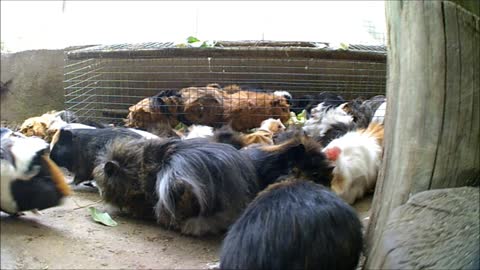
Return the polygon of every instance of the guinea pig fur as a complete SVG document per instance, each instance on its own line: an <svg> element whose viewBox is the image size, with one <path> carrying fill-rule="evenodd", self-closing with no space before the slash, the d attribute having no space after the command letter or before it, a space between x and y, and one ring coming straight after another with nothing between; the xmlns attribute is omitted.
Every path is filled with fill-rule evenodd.
<svg viewBox="0 0 480 270"><path fill-rule="evenodd" d="M98 154L104 149L108 142L116 138L120 138L125 137L133 139L138 138L142 138L143 136L132 130L124 128L104 128L100 129L60 129L59 133L55 135L55 139L52 143L50 158L60 166L67 168L71 172L75 174L74 181L75 185L93 178L92 172L95 166L95 160Z"/></svg>
<svg viewBox="0 0 480 270"><path fill-rule="evenodd" d="M263 189L270 184L274 183L279 177L290 175L306 178L315 182L329 186L331 180L333 167L323 152L320 144L312 139L304 135L297 134L292 138L277 145L254 145L241 149L242 153L250 158L255 166L257 173L260 189Z"/></svg>
<svg viewBox="0 0 480 270"><path fill-rule="evenodd" d="M309 181L292 179L273 184L259 194L229 230L222 244L220 259L220 269L303 269L328 270L332 269L345 270L352 270L356 268L362 249L363 242L362 235L362 225L354 209L333 193L322 186Z"/></svg>
<svg viewBox="0 0 480 270"><path fill-rule="evenodd" d="M219 143L212 143L205 139L180 140L176 139L135 140L133 141L115 140L107 147L105 152L98 159L94 174L103 198L108 202L119 207L136 216L141 215L153 216L159 223L168 228L179 230L184 234L199 236L206 234L215 234L226 230L234 221L258 191L255 169L251 161L230 145Z"/></svg>
<svg viewBox="0 0 480 270"><path fill-rule="evenodd" d="M21 134L2 128L0 159L1 167L1 184L0 209L5 212L14 215L25 211L36 210L40 210L59 205L64 197L70 194L70 188L66 183L62 172L48 156L48 145L44 140L34 137L26 137Z"/></svg>

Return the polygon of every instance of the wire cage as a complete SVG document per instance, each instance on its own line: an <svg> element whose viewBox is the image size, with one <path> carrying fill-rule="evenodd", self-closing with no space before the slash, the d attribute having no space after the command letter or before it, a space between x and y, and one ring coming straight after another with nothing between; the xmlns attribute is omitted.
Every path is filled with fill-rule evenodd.
<svg viewBox="0 0 480 270"><path fill-rule="evenodd" d="M229 42L218 42L212 47L203 48L179 47L172 43L148 43L136 44L100 45L65 52L65 107L78 115L80 119L112 123L122 123L129 113L129 108L148 97L156 96L162 98L159 113L176 114L178 121L169 122L173 125L178 123L220 125L232 120L225 115L228 106L239 106L244 117L263 119L279 115L260 110L245 116L245 112L252 106L276 107L270 103L257 101L276 91L289 91L288 110L298 112L304 109L304 102L313 95L326 91L336 93L347 99L362 97L367 98L377 95L384 95L386 86L386 50L384 46L349 45L348 48L336 49L329 47L329 43L251 41ZM207 95L206 101L200 104L200 109L188 112L176 102L165 102L179 93L182 99L203 98L198 95ZM246 90L247 96L238 93L236 97L230 95L239 91L230 89L227 96L223 87L234 84L240 86L240 90ZM216 116L208 119L200 114L209 109ZM208 98L216 100L209 103ZM237 102L243 98L246 102ZM221 90L218 94L214 88Z"/></svg>

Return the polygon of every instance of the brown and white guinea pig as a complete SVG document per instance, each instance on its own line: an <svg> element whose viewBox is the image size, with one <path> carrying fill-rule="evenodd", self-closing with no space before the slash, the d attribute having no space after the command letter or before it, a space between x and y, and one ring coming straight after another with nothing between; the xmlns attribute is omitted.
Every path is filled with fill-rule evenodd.
<svg viewBox="0 0 480 270"><path fill-rule="evenodd" d="M374 189L382 159L384 129L382 124L372 123L367 128L348 132L345 135L330 142L323 150L328 158L334 164L333 177L331 185L332 190L347 202L352 205L356 200L361 198L369 191Z"/></svg>
<svg viewBox="0 0 480 270"><path fill-rule="evenodd" d="M71 190L67 184L61 171L53 161L48 157L48 144L40 138L32 137L26 137L22 134L13 132L9 129L1 128L1 135L1 210L12 215L31 210L40 210L59 205L64 197L70 194Z"/></svg>
<svg viewBox="0 0 480 270"><path fill-rule="evenodd" d="M230 228L222 244L220 259L220 269L310 269L315 270L326 269L352 270L356 268L362 249L363 242L362 235L362 225L354 209L326 188L313 182L296 179L289 179L271 185L259 194L238 219Z"/></svg>
<svg viewBox="0 0 480 270"><path fill-rule="evenodd" d="M327 186L330 185L332 169L333 169L330 162L322 151L322 147L319 143L304 135L299 134L295 134L294 137L287 140L277 145L262 145L256 144L241 149L241 153L245 155L254 163L257 173L260 189L264 188L270 184L274 183L279 177L290 175L299 176Z"/></svg>
<svg viewBox="0 0 480 270"><path fill-rule="evenodd" d="M280 119L269 118L263 121L258 129L254 132L243 136L243 140L245 145L249 145L258 143L261 144L273 145L273 136L284 131L285 131L285 127Z"/></svg>
<svg viewBox="0 0 480 270"><path fill-rule="evenodd" d="M68 124L73 123L72 121L78 121L78 117L71 111L58 111L53 110L45 113L40 116L33 117L27 118L22 124L20 128L20 132L27 136L36 136L41 138L48 142L50 142L53 136L57 130ZM73 125L81 125L83 124L76 123ZM86 128L91 128L85 125L84 125Z"/></svg>
<svg viewBox="0 0 480 270"><path fill-rule="evenodd" d="M287 122L290 117L289 106L287 99L283 96L278 96L271 93L263 93L243 90L232 94L226 94L223 96L224 114L224 122L231 122L232 129L239 131L245 131L259 126L263 120L270 117L275 118L279 118L282 122Z"/></svg>
<svg viewBox="0 0 480 270"><path fill-rule="evenodd" d="M206 139L191 139L187 140L169 139L158 139L154 140L116 140L107 146L105 152L99 156L94 173L101 195L106 202L118 207L128 213L138 217L153 217L164 227L180 231L184 234L198 236L208 234L215 234L226 230L258 192L255 169L251 161L230 145L210 142Z"/></svg>
<svg viewBox="0 0 480 270"><path fill-rule="evenodd" d="M244 134L240 132L233 130L230 125L225 125L217 129L213 132L213 136L211 137L211 141L229 144L233 146L237 149L240 149L246 146L253 144L262 144L273 145L273 135L281 133L286 129L282 122L278 119L269 118L263 121L260 127L255 132L248 134Z"/></svg>
<svg viewBox="0 0 480 270"><path fill-rule="evenodd" d="M47 113L41 116L31 117L25 120L20 127L20 132L25 135L28 136L34 136L39 137L43 139L43 138L47 137L48 132L47 131L50 124L54 119L54 118L53 114L49 114Z"/></svg>

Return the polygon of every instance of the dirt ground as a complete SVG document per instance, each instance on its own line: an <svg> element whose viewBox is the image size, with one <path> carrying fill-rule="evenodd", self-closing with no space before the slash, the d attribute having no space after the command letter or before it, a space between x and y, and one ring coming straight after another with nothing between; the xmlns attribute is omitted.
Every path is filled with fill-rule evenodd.
<svg viewBox="0 0 480 270"><path fill-rule="evenodd" d="M74 195L66 199L63 205L59 207L43 210L39 216L30 212L19 218L12 218L1 212L0 220L1 238L1 269L69 269L73 268L82 269L162 269L206 269L211 264L218 261L218 256L223 236L200 238L183 236L176 232L165 230L153 222L134 219L122 215L113 208L101 202L96 189L85 186L74 187ZM91 218L87 206L91 204L102 211L107 211L119 225L115 227L108 227L94 222ZM367 221L368 212L371 202L371 196L359 202L355 206L363 220Z"/></svg>

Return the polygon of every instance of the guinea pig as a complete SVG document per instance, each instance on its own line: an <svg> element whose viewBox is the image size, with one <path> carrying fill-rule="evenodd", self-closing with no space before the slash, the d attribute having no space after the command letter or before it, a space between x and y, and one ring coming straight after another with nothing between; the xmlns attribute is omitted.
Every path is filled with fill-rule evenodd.
<svg viewBox="0 0 480 270"><path fill-rule="evenodd" d="M362 230L362 225L355 211L341 199L321 185L312 182L295 179L289 179L271 185L259 194L238 219L230 228L222 244L220 259L220 269L307 269L318 270L325 269L352 270L356 268L363 247Z"/></svg>
<svg viewBox="0 0 480 270"><path fill-rule="evenodd" d="M48 145L44 140L34 137L26 137L23 135L4 128L1 129L1 150L0 154L1 172L1 200L0 209L3 211L12 215L16 215L25 211L36 210L40 210L59 205L64 197L69 195L71 191L65 180L61 171L58 167L48 156Z"/></svg>
<svg viewBox="0 0 480 270"><path fill-rule="evenodd" d="M257 173L260 189L263 189L269 185L277 181L278 178L287 175L305 178L329 187L332 176L333 167L330 162L322 151L321 145L313 139L299 133L293 135L293 137L277 145L263 145L257 144L246 147L240 150L242 154L246 155L254 163Z"/></svg>
<svg viewBox="0 0 480 270"><path fill-rule="evenodd" d="M198 236L208 234L215 234L225 231L235 220L254 197L258 191L255 169L251 161L230 145L221 143L213 143L206 139L193 139L183 140L175 139L131 140L117 139L108 144L104 152L99 155L94 173L101 195L107 202L136 217L154 218L165 227L180 231L184 234Z"/></svg>
<svg viewBox="0 0 480 270"><path fill-rule="evenodd" d="M58 164L58 166L64 167L74 174L74 183L77 184L93 179L92 173L95 166L95 161L98 154L104 149L108 142L116 138L127 138L136 139L144 137L140 134L127 128L102 128L100 129L60 129L54 137L52 144L50 156L52 160Z"/></svg>

